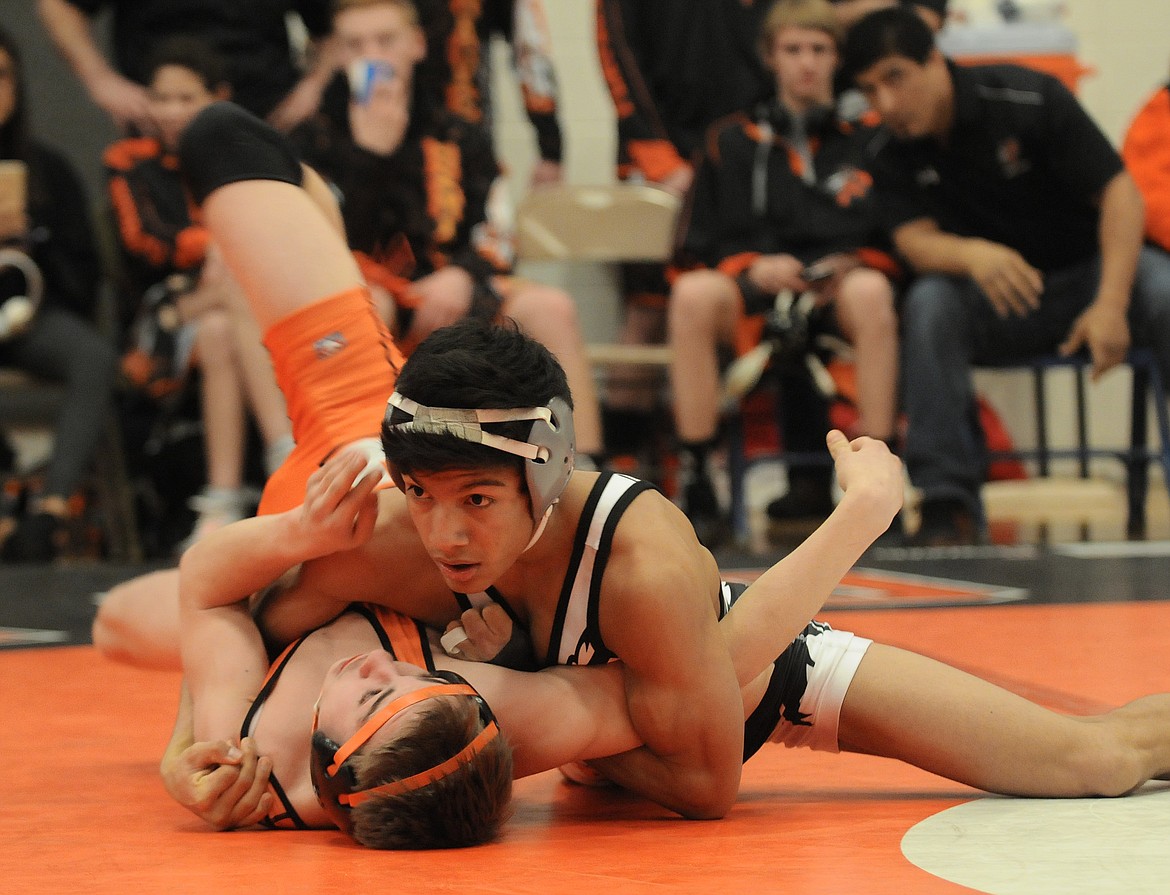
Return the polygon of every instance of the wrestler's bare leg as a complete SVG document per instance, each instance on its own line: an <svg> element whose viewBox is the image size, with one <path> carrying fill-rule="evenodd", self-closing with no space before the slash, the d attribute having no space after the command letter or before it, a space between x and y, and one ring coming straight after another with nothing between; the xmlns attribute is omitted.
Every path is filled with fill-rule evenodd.
<svg viewBox="0 0 1170 895"><path fill-rule="evenodd" d="M363 284L362 276L335 223L327 216L316 186L320 179L310 173L303 188L274 180L250 180L227 184L214 191L203 204L205 219L216 239L227 264L243 288L261 331L322 298Z"/></svg>
<svg viewBox="0 0 1170 895"><path fill-rule="evenodd" d="M142 575L111 588L102 601L92 627L93 643L100 653L109 659L142 668L156 670L179 670L181 666L179 651L179 573L176 567Z"/></svg>
<svg viewBox="0 0 1170 895"><path fill-rule="evenodd" d="M363 283L361 275L346 245L339 210L328 187L310 170L302 167L303 185L276 180L240 180L214 188L203 202L205 219L226 263L244 291L260 329L266 332L273 324L322 299ZM93 627L94 644L106 656L147 668L178 668L177 569L142 576L113 588L100 606Z"/></svg>
<svg viewBox="0 0 1170 895"><path fill-rule="evenodd" d="M868 649L849 688L841 712L839 738L841 749L899 759L940 775L987 791L1034 797L1120 796L1152 778L1165 778L1170 771L1170 694L1149 695L1102 715L1079 717L1056 713L979 678L926 657L876 643Z"/></svg>

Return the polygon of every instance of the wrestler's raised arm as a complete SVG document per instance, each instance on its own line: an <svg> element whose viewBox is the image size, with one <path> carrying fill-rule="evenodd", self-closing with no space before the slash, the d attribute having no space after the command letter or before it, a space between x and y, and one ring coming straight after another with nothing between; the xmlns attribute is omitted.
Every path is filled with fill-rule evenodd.
<svg viewBox="0 0 1170 895"><path fill-rule="evenodd" d="M789 643L820 610L842 578L889 525L902 506L904 483L901 462L883 442L864 436L851 441L835 429L827 435L827 443L844 496L832 513L806 540L752 583L720 624L741 686L766 669L785 646Z"/></svg>
<svg viewBox="0 0 1170 895"><path fill-rule="evenodd" d="M247 598L298 563L359 544L369 537L377 512L372 493L378 478L376 473L367 474L350 489L351 477L364 466L363 458L355 453L339 464L314 473L319 488L310 487L305 505L284 513L243 520L210 535L186 552L180 564L180 624L183 665L194 706L194 736L199 741L226 738L239 729L245 705L258 691L268 664L263 642L247 606Z"/></svg>

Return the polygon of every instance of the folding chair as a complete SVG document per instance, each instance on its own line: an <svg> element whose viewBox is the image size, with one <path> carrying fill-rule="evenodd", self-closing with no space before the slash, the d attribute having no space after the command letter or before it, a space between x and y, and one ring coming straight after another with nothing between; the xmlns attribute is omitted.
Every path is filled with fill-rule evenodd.
<svg viewBox="0 0 1170 895"><path fill-rule="evenodd" d="M1028 370L1032 376L1036 435L1035 447L992 453L990 459L1009 458L1035 462L1038 476L1049 477L1053 459L1076 459L1080 479L1090 478L1090 459L1096 457L1112 458L1121 462L1126 470L1127 516L1127 533L1130 538L1144 538L1147 527L1147 503L1150 463L1161 463L1165 483L1170 487L1170 423L1165 386L1154 355L1149 349L1132 349L1126 361L1132 372L1129 443L1127 447L1094 447L1089 442L1086 378L1091 369L1091 362L1084 356L1068 358L1048 354L1017 365L998 365L984 369L1007 370ZM1059 448L1051 446L1047 393L1047 372L1062 368L1070 369L1073 373L1076 439L1073 447ZM1154 406L1159 448L1148 447L1150 399Z"/></svg>
<svg viewBox="0 0 1170 895"><path fill-rule="evenodd" d="M616 184L601 186L560 185L531 190L517 207L517 260L615 264L627 262L666 262L670 257L679 205L678 197L660 189L643 185ZM669 348L657 345L622 345L614 343L592 343L587 346L590 359L596 367L624 364L666 366L670 359Z"/></svg>

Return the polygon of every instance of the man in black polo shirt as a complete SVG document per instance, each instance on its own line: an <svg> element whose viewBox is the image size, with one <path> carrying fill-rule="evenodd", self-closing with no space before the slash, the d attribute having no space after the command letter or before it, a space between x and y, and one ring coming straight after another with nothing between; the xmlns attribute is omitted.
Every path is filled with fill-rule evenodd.
<svg viewBox="0 0 1170 895"><path fill-rule="evenodd" d="M1116 151L1070 93L1053 77L1011 65L958 68L942 56L922 19L902 7L867 15L848 33L844 65L885 122L885 130L872 144L876 196L897 248L921 276L906 294L903 306L903 396L909 424L904 454L913 483L923 491L923 526L917 539L924 544L972 543L982 539L985 528L980 489L984 476L983 440L974 411L969 365L1011 362L1058 350L1065 355L1087 350L1096 377L1125 359L1131 340L1152 346L1166 375L1170 375L1170 255L1142 245L1143 209L1139 194Z"/></svg>
<svg viewBox="0 0 1170 895"><path fill-rule="evenodd" d="M323 42L330 30L328 0L93 0L38 0L38 11L48 33L95 103L120 127L132 126L147 133L153 129L146 103L146 88L156 47L175 35L190 35L205 42L228 60L233 101L286 130L315 111L334 67L327 53L317 52L316 63L306 73L299 70L285 20L290 13L299 15L313 41ZM95 38L91 20L107 7L111 11L113 64L106 60Z"/></svg>

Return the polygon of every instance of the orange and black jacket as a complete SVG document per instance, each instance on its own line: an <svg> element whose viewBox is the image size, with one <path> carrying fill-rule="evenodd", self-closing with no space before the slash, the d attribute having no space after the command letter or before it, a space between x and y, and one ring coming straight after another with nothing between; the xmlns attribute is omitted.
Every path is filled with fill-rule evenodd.
<svg viewBox="0 0 1170 895"><path fill-rule="evenodd" d="M686 163L701 145L706 128L724 116L748 107L774 92L774 80L763 66L757 48L757 35L770 2L756 0L597 0L597 45L604 75L617 113L619 173L625 178L638 171L650 181L660 181Z"/></svg>
<svg viewBox="0 0 1170 895"><path fill-rule="evenodd" d="M712 126L697 165L695 180L679 220L675 263L682 268L701 266L718 269L739 280L748 308L755 306L749 281L742 275L760 254L791 254L807 265L833 253L855 253L864 264L896 276L898 272L871 193L872 179L864 168L865 142L874 131L866 125L844 121L827 109L807 124L813 172L805 179L805 162L786 136L790 122L775 100L760 104L750 112L733 114Z"/></svg>
<svg viewBox="0 0 1170 895"><path fill-rule="evenodd" d="M420 19L428 44L428 54L417 70L424 73L423 77L439 78L442 86L440 100L449 111L477 124L490 122L490 45L492 36L498 34L507 42L512 52L514 68L527 116L536 134L540 159L559 163L562 158L562 138L557 117L557 85L551 58L546 22L536 19L544 10L524 9L525 0L425 0L418 4Z"/></svg>
<svg viewBox="0 0 1170 895"><path fill-rule="evenodd" d="M1124 162L1137 184L1145 203L1146 239L1170 252L1170 84L1159 89L1147 102L1134 119L1124 140L1122 154Z"/></svg>
<svg viewBox="0 0 1170 895"><path fill-rule="evenodd" d="M210 237L183 182L177 156L164 150L156 138L128 138L117 141L107 148L103 156L108 178L109 195L117 227L118 241L135 287L141 291L172 273L197 270L203 263Z"/></svg>
<svg viewBox="0 0 1170 895"><path fill-rule="evenodd" d="M338 195L349 244L370 277L369 260L388 273L406 280L417 279L453 263L469 272L477 287L472 312L480 311L476 300L492 301L491 276L506 271L506 263L478 250L477 229L485 224L488 193L500 172L487 131L423 100L414 101L409 128L400 148L386 156L367 151L353 142L348 123L348 93L343 78L331 84L318 115L294 132L294 141L304 160L330 182Z"/></svg>

